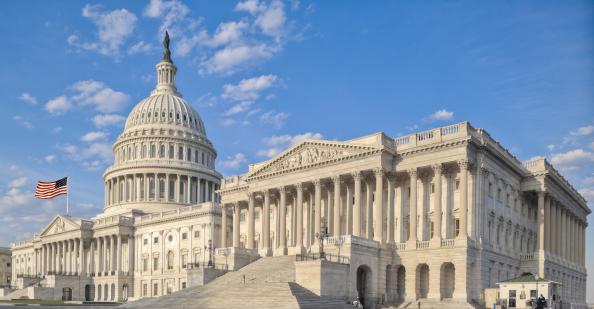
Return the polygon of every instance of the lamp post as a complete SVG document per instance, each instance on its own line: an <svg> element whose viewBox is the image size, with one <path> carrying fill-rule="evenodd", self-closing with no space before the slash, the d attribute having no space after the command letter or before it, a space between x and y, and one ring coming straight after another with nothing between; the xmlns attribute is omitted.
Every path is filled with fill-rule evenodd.
<svg viewBox="0 0 594 309"><path fill-rule="evenodd" d="M213 248L212 244L212 240L210 239L208 242L208 247L209 257L208 266L211 267L213 266L213 262L212 258L213 256L212 252Z"/></svg>
<svg viewBox="0 0 594 309"><path fill-rule="evenodd" d="M323 226L320 233L316 233L316 239L317 237L320 243L320 247L319 258L321 259L325 259L324 247L323 246L324 239L326 239L328 235L327 228L327 227Z"/></svg>

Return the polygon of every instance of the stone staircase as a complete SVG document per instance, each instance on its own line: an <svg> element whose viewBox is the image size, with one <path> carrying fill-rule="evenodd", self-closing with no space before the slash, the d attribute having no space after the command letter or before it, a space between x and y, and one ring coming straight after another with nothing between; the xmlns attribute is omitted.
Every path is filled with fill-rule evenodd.
<svg viewBox="0 0 594 309"><path fill-rule="evenodd" d="M22 289L17 289L13 291L5 296L0 297L0 300L6 300L17 299L28 298L28 294L27 287L26 287Z"/></svg>
<svg viewBox="0 0 594 309"><path fill-rule="evenodd" d="M422 299L417 301L411 302L405 302L396 307L388 307L391 308L406 308L415 309L419 308L419 301L421 305L420 308L425 309L476 309L472 304L466 303L462 301L449 299L445 299L440 301L431 299Z"/></svg>
<svg viewBox="0 0 594 309"><path fill-rule="evenodd" d="M228 273L203 286L193 287L157 298L143 299L128 303L123 307L138 308L199 308L203 309L244 308L276 308L341 309L353 308L343 300L319 296L295 283L295 275L294 256L283 256L262 258L248 265L237 271Z"/></svg>

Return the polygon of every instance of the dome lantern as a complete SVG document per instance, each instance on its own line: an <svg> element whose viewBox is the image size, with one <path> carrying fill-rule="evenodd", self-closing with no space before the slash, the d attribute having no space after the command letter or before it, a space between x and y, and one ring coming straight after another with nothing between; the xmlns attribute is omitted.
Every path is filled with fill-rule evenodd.
<svg viewBox="0 0 594 309"><path fill-rule="evenodd" d="M180 97L182 96L177 90L175 83L177 68L171 59L171 55L169 47L169 36L167 31L165 37L163 41L163 57L161 61L156 65L157 75L157 84L155 88L151 93L151 95L162 94L169 93Z"/></svg>

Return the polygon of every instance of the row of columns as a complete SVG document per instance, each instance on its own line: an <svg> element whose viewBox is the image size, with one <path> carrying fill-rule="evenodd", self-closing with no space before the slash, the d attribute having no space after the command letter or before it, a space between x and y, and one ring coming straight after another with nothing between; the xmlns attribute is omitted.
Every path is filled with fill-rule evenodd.
<svg viewBox="0 0 594 309"><path fill-rule="evenodd" d="M215 200L215 191L219 186L215 182L188 175L149 173L138 174L128 175L111 178L105 181L105 202L107 206L125 202L169 201L179 203L200 203ZM175 182L171 193L171 181ZM160 187L164 184L164 188Z"/></svg>
<svg viewBox="0 0 594 309"><path fill-rule="evenodd" d="M42 244L41 247L34 249L35 262L34 264L35 274L47 275L48 274L63 274L65 275L84 274L84 239L80 238L71 239Z"/></svg>
<svg viewBox="0 0 594 309"><path fill-rule="evenodd" d="M312 181L255 192L248 192L247 205L247 239L246 248L254 249L254 216L256 195L260 195L262 200L262 249L269 250L270 230L269 214L272 191L276 192L280 233L275 233L278 237L278 246L283 250L287 249L286 228L286 218L285 209L290 209L292 216L295 220L295 229L290 229L295 247L302 247L307 244L319 244L316 235L321 232L322 216L326 219L329 234L333 236L348 234L375 240L382 243L395 243L396 215L400 217L399 229L404 229L403 219L406 217L405 206L395 207L396 179L394 174L380 168L373 170L372 177L368 177L369 171L358 171L345 175L336 175L329 178L316 179ZM418 168L408 170L410 182L409 212L408 241L415 248L418 241L417 232L421 214L417 206ZM468 186L469 165L467 161L459 161L458 165L460 169L459 231L457 238L467 238ZM434 211L433 220L435 233L430 238L441 244L442 235L441 231L443 218L441 188L443 165L439 164L432 167L435 177L434 207L440 211ZM240 210L245 201L222 205L224 209L230 205L233 209L233 247L240 247ZM222 228L222 246L230 245L226 238L227 217L223 215ZM322 197L322 188L325 184L328 195ZM291 206L287 205L287 193L291 195ZM354 191L346 182L352 178ZM309 198L304 201L304 194L309 194ZM322 201L326 206L322 214ZM344 196L342 192L343 187L347 188ZM404 195L403 185L400 194ZM403 237L400 242L405 242ZM306 228L304 233L304 223Z"/></svg>
<svg viewBox="0 0 594 309"><path fill-rule="evenodd" d="M538 237L537 250L549 253L559 257L566 261L585 267L585 231L588 224L574 214L568 207L566 207L549 194L544 191L538 191Z"/></svg>

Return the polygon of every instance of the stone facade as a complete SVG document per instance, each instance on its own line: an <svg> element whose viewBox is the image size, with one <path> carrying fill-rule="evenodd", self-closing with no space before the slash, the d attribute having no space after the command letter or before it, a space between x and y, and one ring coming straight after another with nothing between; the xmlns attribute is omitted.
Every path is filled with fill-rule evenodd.
<svg viewBox="0 0 594 309"><path fill-rule="evenodd" d="M9 286L11 282L11 277L12 273L11 266L11 253L10 248L2 247L0 247L0 287Z"/></svg>
<svg viewBox="0 0 594 309"><path fill-rule="evenodd" d="M585 265L585 238L586 218L590 211L583 197L543 158L520 163L484 130L462 123L395 138L379 133L343 142L319 140L307 140L265 162L250 165L247 174L224 179L220 191L222 208L234 219L222 221L223 232L221 246L240 247L263 255L309 254L321 251L319 234L327 231L323 246L325 252L349 265L345 294L335 296L351 298L361 296L369 303L405 304L417 300L451 300L471 305L484 304L483 290L501 281L529 271L562 283L561 298L576 305L585 305L586 272ZM311 265L308 271L302 277L313 276ZM325 280L316 279L313 286ZM336 282L337 287L346 283Z"/></svg>
<svg viewBox="0 0 594 309"><path fill-rule="evenodd" d="M113 146L115 162L104 172L105 202L103 211L92 219L76 218L59 214L38 234L31 239L15 243L12 248L12 285L22 289L35 284L36 297L60 299L107 301L123 301L134 298L158 296L179 290L187 286L187 269L212 260L213 252L219 243L221 212L215 193L219 187L221 176L214 168L216 153L199 115L182 97L175 85L176 67L171 60L162 60L157 66L157 85L150 96L134 107L127 119L124 130Z"/></svg>

